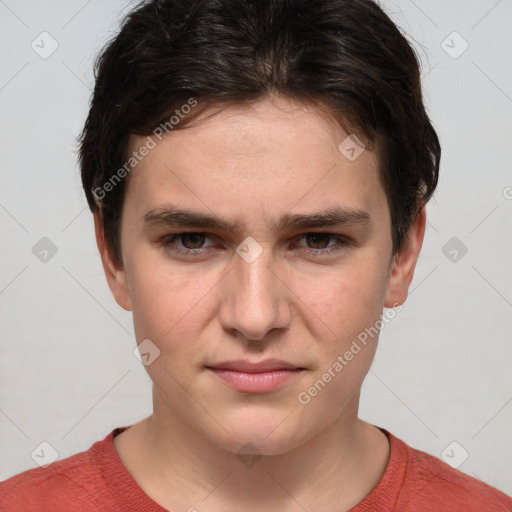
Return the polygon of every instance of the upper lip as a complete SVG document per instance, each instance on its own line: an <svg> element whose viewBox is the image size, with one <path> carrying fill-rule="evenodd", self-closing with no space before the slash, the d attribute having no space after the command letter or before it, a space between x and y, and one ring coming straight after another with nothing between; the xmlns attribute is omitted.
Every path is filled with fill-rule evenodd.
<svg viewBox="0 0 512 512"><path fill-rule="evenodd" d="M257 362L251 362L247 360L235 360L207 365L208 368L237 371L249 373L258 373L276 370L291 370L304 369L296 365L282 360L273 358Z"/></svg>

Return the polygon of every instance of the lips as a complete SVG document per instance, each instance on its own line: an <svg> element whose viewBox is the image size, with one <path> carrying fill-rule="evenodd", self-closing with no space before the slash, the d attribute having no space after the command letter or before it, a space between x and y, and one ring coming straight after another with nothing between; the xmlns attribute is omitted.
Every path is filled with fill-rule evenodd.
<svg viewBox="0 0 512 512"><path fill-rule="evenodd" d="M244 393L267 393L275 390L281 387L302 373L305 368L296 365L279 359L269 359L259 362L252 362L245 360L228 361L207 366L206 368L218 377L231 388Z"/></svg>
<svg viewBox="0 0 512 512"><path fill-rule="evenodd" d="M304 369L294 364L278 359L269 359L258 362L252 362L245 360L239 360L227 361L210 365L206 367L221 370L229 370L247 373L257 373L270 372L278 370L295 370Z"/></svg>

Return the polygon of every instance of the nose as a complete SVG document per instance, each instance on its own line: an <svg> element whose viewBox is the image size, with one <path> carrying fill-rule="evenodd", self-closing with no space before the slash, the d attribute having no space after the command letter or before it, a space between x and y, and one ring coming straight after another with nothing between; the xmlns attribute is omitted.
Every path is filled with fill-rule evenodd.
<svg viewBox="0 0 512 512"><path fill-rule="evenodd" d="M266 340L268 332L278 329L285 329L289 327L291 318L290 303L290 290L278 276L270 249L266 246L256 260L249 262L237 254L234 258L233 266L223 282L223 286L220 310L220 323L226 331L242 339L247 339L253 341Z"/></svg>

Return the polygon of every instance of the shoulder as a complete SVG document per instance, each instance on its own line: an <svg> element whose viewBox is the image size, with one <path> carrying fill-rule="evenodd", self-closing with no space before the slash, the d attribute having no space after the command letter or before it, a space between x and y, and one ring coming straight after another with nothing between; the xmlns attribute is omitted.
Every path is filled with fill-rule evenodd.
<svg viewBox="0 0 512 512"><path fill-rule="evenodd" d="M451 466L438 458L420 450L413 448L387 432L393 447L401 453L404 466L403 481L401 486L399 502L404 511L435 510L439 512L462 510L466 512L499 512L505 512L512 511L512 498L506 495L497 489Z"/></svg>
<svg viewBox="0 0 512 512"><path fill-rule="evenodd" d="M103 485L103 465L108 454L108 448L113 438L114 430L104 439L93 444L89 449L53 463L45 467L33 468L18 474L0 483L0 511L5 512L17 511L30 512L44 512L49 511L56 512L74 510L97 512L106 503L108 488Z"/></svg>

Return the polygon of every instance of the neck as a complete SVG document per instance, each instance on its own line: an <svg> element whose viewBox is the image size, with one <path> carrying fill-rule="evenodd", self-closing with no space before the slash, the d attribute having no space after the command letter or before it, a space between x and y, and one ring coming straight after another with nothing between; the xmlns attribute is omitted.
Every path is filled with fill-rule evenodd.
<svg viewBox="0 0 512 512"><path fill-rule="evenodd" d="M268 511L278 509L284 512L298 511L319 512L348 510L362 500L377 484L384 471L389 455L389 442L381 431L357 418L358 396L336 421L305 442L279 455L259 455L257 451L245 456L225 450L208 439L189 424L170 414L168 405L154 392L154 414L135 425L116 438L114 445L122 461L139 485L154 501L171 510L204 511L212 512L234 510Z"/></svg>

